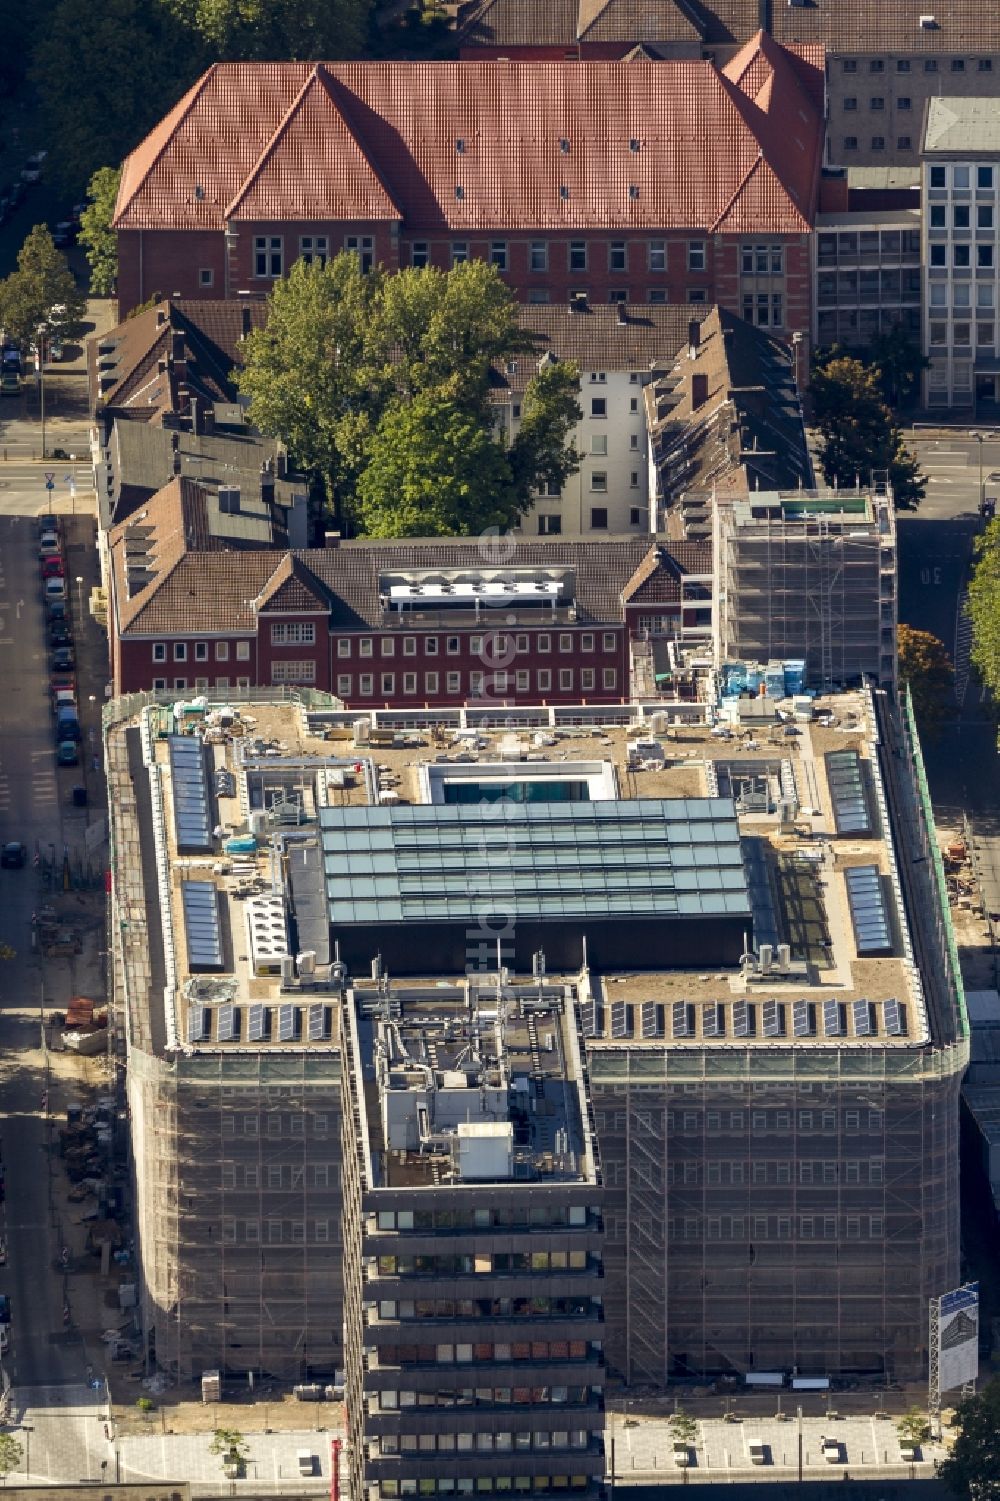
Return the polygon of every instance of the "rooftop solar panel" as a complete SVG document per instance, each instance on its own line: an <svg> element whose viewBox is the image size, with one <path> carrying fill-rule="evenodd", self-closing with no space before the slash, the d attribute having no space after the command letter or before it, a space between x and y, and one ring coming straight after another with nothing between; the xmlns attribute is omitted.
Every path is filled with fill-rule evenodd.
<svg viewBox="0 0 1000 1501"><path fill-rule="evenodd" d="M611 1034L613 1039L628 1037L632 1033L631 1016L631 1009L625 1002L614 1002L611 1006Z"/></svg>
<svg viewBox="0 0 1000 1501"><path fill-rule="evenodd" d="M288 1004L282 1004L278 1010L278 1035L279 1041L291 1041L296 1037L298 1025L298 1007Z"/></svg>
<svg viewBox="0 0 1000 1501"><path fill-rule="evenodd" d="M329 1034L329 1017L328 1008L322 1004L311 1004L308 1011L308 1037L310 1041L321 1041L327 1038Z"/></svg>
<svg viewBox="0 0 1000 1501"><path fill-rule="evenodd" d="M268 1017L266 1008L261 1003L256 1003L249 1006L248 1023L248 1041L261 1042L266 1037L268 1029Z"/></svg>
<svg viewBox="0 0 1000 1501"><path fill-rule="evenodd" d="M597 1004L595 1000L591 998L583 1001L581 1005L581 1022L584 1038L591 1038L600 1035L601 1008Z"/></svg>
<svg viewBox="0 0 1000 1501"><path fill-rule="evenodd" d="M218 1009L216 1034L218 1042L231 1042L238 1039L239 1031L239 1013L235 1006L227 1002Z"/></svg>
<svg viewBox="0 0 1000 1501"><path fill-rule="evenodd" d="M794 1001L792 1006L793 1022L793 1034L798 1037L813 1035L815 1029L813 1009L810 1003L804 1000Z"/></svg>
<svg viewBox="0 0 1000 1501"><path fill-rule="evenodd" d="M765 1037L777 1037L783 1035L784 1029L784 1010L781 1004L772 1000L763 1002L762 1013L762 1032Z"/></svg>
<svg viewBox="0 0 1000 1501"><path fill-rule="evenodd" d="M725 1008L717 1003L710 1003L703 1006L702 1013L702 1030L704 1038L725 1036Z"/></svg>
<svg viewBox="0 0 1000 1501"><path fill-rule="evenodd" d="M694 1007L685 1002L677 1002L672 1004L672 1030L674 1038L687 1038L694 1036Z"/></svg>
<svg viewBox="0 0 1000 1501"><path fill-rule="evenodd" d="M829 1037L844 1036L845 1028L841 1003L834 1001L826 1001L822 1002L824 1034Z"/></svg>
<svg viewBox="0 0 1000 1501"><path fill-rule="evenodd" d="M886 1032L893 1036L902 1036L907 1034L906 1012L904 1004L892 998L884 1003L883 1010Z"/></svg>
<svg viewBox="0 0 1000 1501"><path fill-rule="evenodd" d="M892 934L881 876L876 866L858 866L845 869L845 881L858 955L863 957L890 954L893 949Z"/></svg>
<svg viewBox="0 0 1000 1501"><path fill-rule="evenodd" d="M643 1002L640 1007L641 1019L641 1034L643 1038L659 1038L664 1036L663 1010L661 1006L654 1002Z"/></svg>
<svg viewBox="0 0 1000 1501"><path fill-rule="evenodd" d="M193 1043L205 1041L209 1038L209 1021L207 1007L199 1005L192 1005L188 1013L188 1042Z"/></svg>
<svg viewBox="0 0 1000 1501"><path fill-rule="evenodd" d="M745 1037L753 1035L754 1029L754 1022L753 1007L747 1003L741 1001L734 1004L733 1009L733 1025L734 1035L738 1037Z"/></svg>
<svg viewBox="0 0 1000 1501"><path fill-rule="evenodd" d="M851 1004L855 1036L869 1036L873 1034L874 1029L872 1012L873 1008L867 1000L855 1000Z"/></svg>

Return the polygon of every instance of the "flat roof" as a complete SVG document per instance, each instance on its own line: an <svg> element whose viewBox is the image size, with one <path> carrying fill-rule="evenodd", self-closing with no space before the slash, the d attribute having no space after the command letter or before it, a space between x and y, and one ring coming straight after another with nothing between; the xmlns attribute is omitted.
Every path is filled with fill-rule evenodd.
<svg viewBox="0 0 1000 1501"><path fill-rule="evenodd" d="M921 150L923 155L946 154L950 156L1000 155L1000 99L992 96L973 97L933 96L929 99Z"/></svg>

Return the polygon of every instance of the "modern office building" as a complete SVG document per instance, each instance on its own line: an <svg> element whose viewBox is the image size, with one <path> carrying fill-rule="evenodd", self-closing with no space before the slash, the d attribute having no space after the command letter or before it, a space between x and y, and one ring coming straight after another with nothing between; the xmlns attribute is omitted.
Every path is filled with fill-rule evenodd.
<svg viewBox="0 0 1000 1501"><path fill-rule="evenodd" d="M1000 282L998 195L1000 188L1000 100L935 97L928 105L921 152L921 195L924 283L924 352L931 364L924 376L924 395L928 407L961 409L994 422L1000 413L1000 362L997 338L997 305Z"/></svg>
<svg viewBox="0 0 1000 1501"><path fill-rule="evenodd" d="M714 552L717 586L716 661L761 662L798 656L804 661L804 680L808 688L822 690L872 681L890 689L896 681L896 530L891 493L872 491L754 493L744 499L724 497L714 505Z"/></svg>
<svg viewBox="0 0 1000 1501"><path fill-rule="evenodd" d="M576 992L572 985L547 983L543 972L518 984L498 973L493 981L466 976L449 986L357 981L344 995L343 1010L345 1300L351 1495L359 1498L496 1493L602 1495L604 1482L602 1189Z"/></svg>
<svg viewBox="0 0 1000 1501"><path fill-rule="evenodd" d="M927 1369L927 1302L958 1278L958 1102L969 1028L914 725L882 688L802 699L801 661L720 664L709 695L668 714L626 705L357 712L323 697L147 706L140 695L108 710L116 1000L126 1020L143 1329L159 1364L186 1377L215 1366L292 1378L348 1369L354 1500L426 1487L489 1490L594 1489L599 1474L601 1365L634 1386L660 1387L679 1377L777 1371L917 1380Z"/></svg>
<svg viewBox="0 0 1000 1501"><path fill-rule="evenodd" d="M920 342L922 297L920 209L876 208L818 215L814 240L815 256L814 343L821 348L837 344L848 350L863 349L875 338L900 327L916 342Z"/></svg>

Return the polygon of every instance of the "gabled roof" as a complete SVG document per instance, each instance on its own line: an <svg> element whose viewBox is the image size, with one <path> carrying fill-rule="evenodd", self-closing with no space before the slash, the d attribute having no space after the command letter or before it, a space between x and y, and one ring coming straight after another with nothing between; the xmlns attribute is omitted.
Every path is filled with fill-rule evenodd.
<svg viewBox="0 0 1000 1501"><path fill-rule="evenodd" d="M328 612L330 603L328 593L308 567L295 555L288 553L282 559L254 602L258 611L277 611L288 613L297 611L308 612L320 609Z"/></svg>
<svg viewBox="0 0 1000 1501"><path fill-rule="evenodd" d="M685 574L705 574L711 572L711 553L708 547L700 543L679 540L668 547L658 544L651 547L622 591L622 604L634 605L675 602L682 598L681 581Z"/></svg>
<svg viewBox="0 0 1000 1501"><path fill-rule="evenodd" d="M335 102L330 76L322 65L315 66L253 170L226 211L227 220L399 220L400 213L349 128Z"/></svg>
<svg viewBox="0 0 1000 1501"><path fill-rule="evenodd" d="M309 213L333 220L401 216L409 228L450 231L721 228L749 228L766 233L800 233L811 227L822 142L822 114L800 76L807 64L758 37L756 73L772 72L775 86L753 98L709 61L496 63L217 64L187 98L188 104L129 157L116 213L117 228L222 228L228 216L294 221Z"/></svg>
<svg viewBox="0 0 1000 1501"><path fill-rule="evenodd" d="M659 0L659 4L650 4L650 0L578 0L577 39L582 42L616 41L623 36L638 40L701 41L704 29L693 10L687 8L678 0ZM656 36L649 34L655 29Z"/></svg>

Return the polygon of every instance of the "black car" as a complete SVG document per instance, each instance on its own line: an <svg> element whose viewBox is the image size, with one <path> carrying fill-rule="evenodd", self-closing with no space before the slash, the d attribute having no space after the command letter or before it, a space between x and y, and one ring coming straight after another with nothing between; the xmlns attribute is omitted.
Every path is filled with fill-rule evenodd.
<svg viewBox="0 0 1000 1501"><path fill-rule="evenodd" d="M51 655L50 664L53 670L67 670L75 667L75 652L71 646L65 645L54 648Z"/></svg>
<svg viewBox="0 0 1000 1501"><path fill-rule="evenodd" d="M36 519L36 528L39 535L49 532L59 533L59 518L53 513L42 513Z"/></svg>
<svg viewBox="0 0 1000 1501"><path fill-rule="evenodd" d="M73 643L73 637L71 628L68 622L64 618L51 621L49 627L49 636L50 646L55 647L67 646L72 647Z"/></svg>
<svg viewBox="0 0 1000 1501"><path fill-rule="evenodd" d="M48 619L50 623L57 620L65 620L67 617L66 599L48 599L46 602L48 615Z"/></svg>
<svg viewBox="0 0 1000 1501"><path fill-rule="evenodd" d="M0 868L17 869L25 866L27 853L25 845L17 840L5 843L0 851Z"/></svg>

